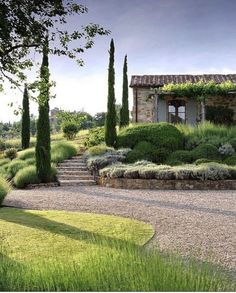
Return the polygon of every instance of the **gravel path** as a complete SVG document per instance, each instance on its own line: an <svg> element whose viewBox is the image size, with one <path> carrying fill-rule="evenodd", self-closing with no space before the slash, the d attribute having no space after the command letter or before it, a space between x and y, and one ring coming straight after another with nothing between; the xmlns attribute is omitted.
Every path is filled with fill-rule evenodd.
<svg viewBox="0 0 236 293"><path fill-rule="evenodd" d="M31 209L64 210L92 212L119 215L142 220L151 224L155 229L156 233L151 242L152 245L157 245L164 250L176 250L184 255L192 255L196 256L200 259L210 260L216 263L220 263L229 268L234 270L236 266L236 191L185 191L135 190L127 190L106 188L98 186L82 186L80 187L60 187L42 188L35 190L14 190L7 197L4 202L5 205L14 206Z"/></svg>

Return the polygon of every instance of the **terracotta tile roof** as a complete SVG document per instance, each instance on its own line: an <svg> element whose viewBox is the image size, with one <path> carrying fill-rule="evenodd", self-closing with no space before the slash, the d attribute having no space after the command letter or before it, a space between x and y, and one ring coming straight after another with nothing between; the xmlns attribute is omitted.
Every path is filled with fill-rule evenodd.
<svg viewBox="0 0 236 293"><path fill-rule="evenodd" d="M190 82L195 83L201 80L205 82L211 81L212 80L216 82L217 83L222 83L226 81L231 81L236 84L236 74L229 74L225 75L221 74L204 74L202 75L141 75L143 76L137 75L132 75L131 80L130 87L149 87L162 86L169 83L183 83Z"/></svg>

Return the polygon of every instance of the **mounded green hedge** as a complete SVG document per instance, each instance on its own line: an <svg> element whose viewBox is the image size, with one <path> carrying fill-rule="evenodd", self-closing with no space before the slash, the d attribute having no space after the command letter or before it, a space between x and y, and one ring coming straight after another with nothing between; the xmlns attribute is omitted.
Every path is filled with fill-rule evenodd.
<svg viewBox="0 0 236 293"><path fill-rule="evenodd" d="M191 151L192 156L194 161L198 159L207 158L205 159L214 160L220 160L221 158L220 154L216 146L215 146L211 144L202 144L200 145Z"/></svg>
<svg viewBox="0 0 236 293"><path fill-rule="evenodd" d="M166 149L162 148L158 148L153 144L149 142L145 141L142 141L137 144L132 151L128 153L126 158L126 162L132 163L137 161L140 160L144 160L151 161L157 163L163 163L167 157L169 151Z"/></svg>
<svg viewBox="0 0 236 293"><path fill-rule="evenodd" d="M142 141L146 141L153 144L158 148L164 148L173 151L177 150L182 148L184 140L183 135L176 127L170 124L165 122L160 123L138 124L131 127L124 128L120 131L117 139L117 143L118 147L128 147L132 148L140 142Z"/></svg>
<svg viewBox="0 0 236 293"><path fill-rule="evenodd" d="M166 161L166 164L169 165L178 165L177 162L184 163L191 163L193 160L192 153L190 151L184 150L177 150L169 155Z"/></svg>
<svg viewBox="0 0 236 293"><path fill-rule="evenodd" d="M236 166L236 154L233 154L233 155L229 157L224 160L224 163L228 165Z"/></svg>

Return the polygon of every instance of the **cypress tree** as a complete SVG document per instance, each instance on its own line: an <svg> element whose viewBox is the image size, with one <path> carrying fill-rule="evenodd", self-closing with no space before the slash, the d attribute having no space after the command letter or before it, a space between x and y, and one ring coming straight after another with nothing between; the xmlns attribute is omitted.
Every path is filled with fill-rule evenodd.
<svg viewBox="0 0 236 293"><path fill-rule="evenodd" d="M128 84L127 67L127 56L126 54L124 59L123 74L123 83L122 100L122 106L120 112L120 128L129 125L129 113L128 96Z"/></svg>
<svg viewBox="0 0 236 293"><path fill-rule="evenodd" d="M39 115L37 123L37 131L36 154L36 164L37 174L41 182L45 183L50 181L51 173L51 165L50 142L50 133L49 110L49 73L48 50L48 41L46 40L43 50L43 57L42 64L40 70L40 91L38 99L39 107Z"/></svg>
<svg viewBox="0 0 236 293"><path fill-rule="evenodd" d="M115 98L115 93L114 86L115 82L114 61L114 51L115 51L113 38L110 44L109 58L108 79L108 95L107 110L105 124L105 141L107 146L113 146L113 148L116 144L117 135L116 132L116 119Z"/></svg>
<svg viewBox="0 0 236 293"><path fill-rule="evenodd" d="M30 138L30 122L29 103L29 98L28 94L27 85L25 84L23 99L23 109L22 116L21 135L21 141L22 149L26 149L29 148Z"/></svg>

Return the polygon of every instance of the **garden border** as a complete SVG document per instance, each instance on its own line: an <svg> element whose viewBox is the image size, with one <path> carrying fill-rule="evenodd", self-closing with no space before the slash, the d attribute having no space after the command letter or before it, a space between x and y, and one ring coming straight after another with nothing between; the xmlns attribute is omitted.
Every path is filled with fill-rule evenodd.
<svg viewBox="0 0 236 293"><path fill-rule="evenodd" d="M147 179L136 179L122 178L118 178L98 177L97 180L98 184L106 187L126 189L146 189L169 190L236 190L236 180L215 180L217 181L209 180L204 180L206 181L198 180L169 180Z"/></svg>

